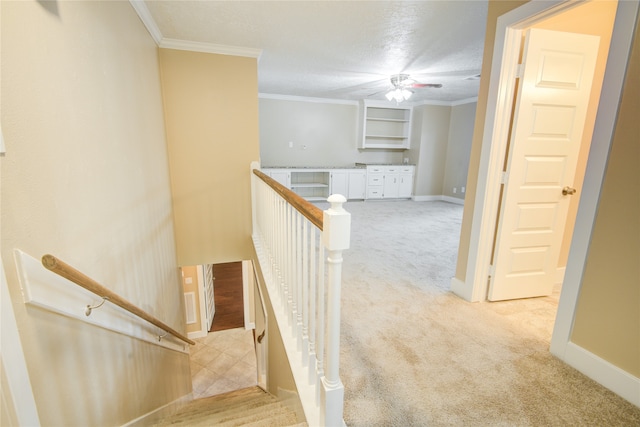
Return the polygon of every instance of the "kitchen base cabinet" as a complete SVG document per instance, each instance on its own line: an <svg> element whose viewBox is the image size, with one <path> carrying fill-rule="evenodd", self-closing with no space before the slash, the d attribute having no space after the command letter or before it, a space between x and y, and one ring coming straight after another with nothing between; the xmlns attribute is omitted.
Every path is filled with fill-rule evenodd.
<svg viewBox="0 0 640 427"><path fill-rule="evenodd" d="M347 170L332 170L330 174L331 176L331 187L330 194L342 194L345 198L348 197L348 193L349 183L348 179L349 175Z"/></svg>
<svg viewBox="0 0 640 427"><path fill-rule="evenodd" d="M413 190L413 184L414 166L367 166L367 199L384 199L411 198Z"/></svg>
<svg viewBox="0 0 640 427"><path fill-rule="evenodd" d="M367 174L365 170L361 169L348 170L348 194L347 198L353 200L361 200L366 198L366 180Z"/></svg>

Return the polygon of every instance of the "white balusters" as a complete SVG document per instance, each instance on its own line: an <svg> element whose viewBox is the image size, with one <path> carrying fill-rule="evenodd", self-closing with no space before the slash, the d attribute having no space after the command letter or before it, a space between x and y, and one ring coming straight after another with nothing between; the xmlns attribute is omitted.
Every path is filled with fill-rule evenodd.
<svg viewBox="0 0 640 427"><path fill-rule="evenodd" d="M313 396L310 402L302 402L310 425L341 425L344 389L339 377L340 308L342 252L349 248L350 234L350 214L343 209L344 196L336 195L329 197L331 207L323 213L322 228L318 228L311 219L314 214L302 214L269 185L252 173L253 237L269 294L275 309L284 311L276 316L298 388L309 388L309 393L300 392L300 396ZM264 258L268 259L269 266L262 266ZM289 354L290 349L298 355ZM297 372L298 366L302 372Z"/></svg>

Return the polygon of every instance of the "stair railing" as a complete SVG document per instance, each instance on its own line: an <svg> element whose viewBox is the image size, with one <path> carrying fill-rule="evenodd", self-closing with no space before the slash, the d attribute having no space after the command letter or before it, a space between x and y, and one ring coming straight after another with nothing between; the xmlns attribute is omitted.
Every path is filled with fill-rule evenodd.
<svg viewBox="0 0 640 427"><path fill-rule="evenodd" d="M253 239L268 294L271 300L304 411L309 425L334 426L343 426L344 388L339 376L340 330L340 304L343 251L350 247L350 214L341 207L346 200L343 195L333 195L328 198L330 208L323 211L274 180L259 170L259 166L255 161L251 166Z"/></svg>
<svg viewBox="0 0 640 427"><path fill-rule="evenodd" d="M92 310L98 308L106 301L114 304L154 325L164 331L174 336L184 342L193 345L196 343L183 335L153 316L92 279L73 267L50 254L47 254L42 257L42 263L45 268L92 292L102 298L102 302L94 306L87 306L84 313L89 316ZM165 335L159 335L158 337L159 341Z"/></svg>

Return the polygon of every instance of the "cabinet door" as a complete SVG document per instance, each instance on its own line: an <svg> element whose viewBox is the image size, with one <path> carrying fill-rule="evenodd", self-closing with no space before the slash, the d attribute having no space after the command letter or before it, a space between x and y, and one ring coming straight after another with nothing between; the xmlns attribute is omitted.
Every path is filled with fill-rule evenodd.
<svg viewBox="0 0 640 427"><path fill-rule="evenodd" d="M348 178L348 171L331 171L331 181L330 194L340 194L346 197L347 199L348 195L348 185L349 187Z"/></svg>
<svg viewBox="0 0 640 427"><path fill-rule="evenodd" d="M413 174L399 174L399 180L398 197L403 198L409 198L412 196L413 184Z"/></svg>
<svg viewBox="0 0 640 427"><path fill-rule="evenodd" d="M398 198L399 182L399 173L397 167L386 167L384 177L384 181L383 198Z"/></svg>
<svg viewBox="0 0 640 427"><path fill-rule="evenodd" d="M366 171L356 171L358 170L349 172L348 185L348 199L364 199L366 194Z"/></svg>
<svg viewBox="0 0 640 427"><path fill-rule="evenodd" d="M290 189L290 172L288 171L275 171L275 170L269 172L269 176L284 186Z"/></svg>

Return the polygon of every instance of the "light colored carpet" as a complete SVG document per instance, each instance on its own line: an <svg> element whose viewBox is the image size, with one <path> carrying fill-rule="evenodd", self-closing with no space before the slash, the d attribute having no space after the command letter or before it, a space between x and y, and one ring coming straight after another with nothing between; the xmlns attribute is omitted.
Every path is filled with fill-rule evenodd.
<svg viewBox="0 0 640 427"><path fill-rule="evenodd" d="M341 375L345 388L344 420L350 426L557 426L605 426L640 425L640 409L599 385L553 357L548 351L558 296L494 303L468 303L449 292L450 280L454 274L463 206L442 202L381 201L377 202L349 202L344 206L352 215L352 248L344 254L342 309Z"/></svg>

